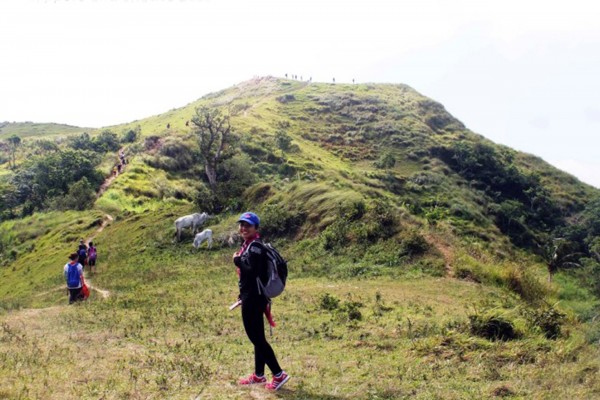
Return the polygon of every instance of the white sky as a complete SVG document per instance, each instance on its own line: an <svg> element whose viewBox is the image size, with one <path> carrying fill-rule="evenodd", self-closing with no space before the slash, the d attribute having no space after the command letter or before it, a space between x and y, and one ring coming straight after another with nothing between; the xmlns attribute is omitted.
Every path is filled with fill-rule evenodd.
<svg viewBox="0 0 600 400"><path fill-rule="evenodd" d="M180 107L213 91L219 90L256 76L294 74L317 81L358 82L404 83L439 102L470 129L494 141L533 154L595 186L600 188L600 4L591 0L505 0L501 1L473 0L342 0L257 0L1 0L0 5L0 121L56 122L88 127L107 126L139 119Z"/></svg>

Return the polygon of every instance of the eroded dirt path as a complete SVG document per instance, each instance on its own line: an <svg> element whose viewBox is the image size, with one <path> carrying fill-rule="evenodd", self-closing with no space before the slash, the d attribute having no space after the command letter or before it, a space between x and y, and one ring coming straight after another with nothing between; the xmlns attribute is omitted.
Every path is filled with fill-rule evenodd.
<svg viewBox="0 0 600 400"><path fill-rule="evenodd" d="M105 299L109 297L111 293L107 290L104 290L97 287L92 284L92 276L91 272L85 276L85 280L90 289L95 291L100 294L101 298ZM86 243L93 242L94 238L101 232L102 232L107 225L115 219L109 214L105 214L105 218L99 228L95 231L93 235L86 239Z"/></svg>
<svg viewBox="0 0 600 400"><path fill-rule="evenodd" d="M438 236L430 233L431 234L426 235L426 240L438 250L442 255L444 259L446 276L450 277L450 278L454 277L454 270L453 266L454 260L454 253L451 245L447 243Z"/></svg>

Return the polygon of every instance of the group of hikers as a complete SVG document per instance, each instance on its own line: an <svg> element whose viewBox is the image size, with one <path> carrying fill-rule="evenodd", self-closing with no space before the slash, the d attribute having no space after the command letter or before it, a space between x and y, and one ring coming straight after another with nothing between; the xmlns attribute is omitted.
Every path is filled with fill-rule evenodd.
<svg viewBox="0 0 600 400"><path fill-rule="evenodd" d="M96 272L97 249L91 241L87 246L84 242L83 239L81 239L77 250L69 255L69 262L64 267L63 271L69 293L69 304L86 299L89 294L89 289L85 283L84 276L84 270L87 265L92 274Z"/></svg>
<svg viewBox="0 0 600 400"><path fill-rule="evenodd" d="M123 150L119 150L119 158L118 162L113 168L112 172L114 176L116 176L121 173L124 167L127 163L127 159L126 158Z"/></svg>
<svg viewBox="0 0 600 400"><path fill-rule="evenodd" d="M239 380L238 384L242 386L265 385L266 390L273 391L279 390L291 377L281 368L273 349L266 339L265 331L264 314L271 327L275 326L271 312L271 298L281 293L285 284L285 279L287 275L287 263L276 253L285 266L285 274L281 285L277 293L271 294L274 264L273 247L263 242L259 233L260 219L254 212L245 212L237 220L239 233L243 240L240 249L233 254L233 260L238 279L239 295L237 301L230 307L230 311L240 306L242 321L245 331L254 349L254 371L246 377ZM69 256L70 261L64 266L64 272L70 295L69 303L71 304L81 298L81 292L85 285L83 278L83 273L85 262L91 268L95 268L95 258L96 250L91 242L87 248L81 240L78 251ZM265 374L265 366L272 372L272 379L268 383Z"/></svg>

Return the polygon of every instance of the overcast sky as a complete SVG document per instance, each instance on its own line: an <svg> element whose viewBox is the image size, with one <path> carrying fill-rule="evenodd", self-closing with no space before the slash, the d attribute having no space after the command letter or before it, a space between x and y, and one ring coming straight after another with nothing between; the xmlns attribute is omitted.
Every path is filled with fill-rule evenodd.
<svg viewBox="0 0 600 400"><path fill-rule="evenodd" d="M278 0L69 0L1 0L0 5L0 121L56 122L87 127L99 127L129 122L180 107L207 94L258 76L293 74L323 82L352 82L404 83L439 102L470 129L494 141L536 155L592 185L600 188L600 5L591 0L545 1L514 0L492 1L481 0L345 1L313 0L292 1Z"/></svg>

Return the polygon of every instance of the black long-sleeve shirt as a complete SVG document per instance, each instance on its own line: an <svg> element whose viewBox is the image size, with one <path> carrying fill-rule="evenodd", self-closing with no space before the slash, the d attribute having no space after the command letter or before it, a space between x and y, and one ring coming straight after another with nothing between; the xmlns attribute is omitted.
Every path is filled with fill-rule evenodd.
<svg viewBox="0 0 600 400"><path fill-rule="evenodd" d="M241 255L234 258L234 264L240 268L239 284L240 294L240 299L243 301L249 297L256 298L260 296L257 283L255 278L260 277L261 281L266 282L267 278L267 264L268 260L266 251L259 238L248 245Z"/></svg>

